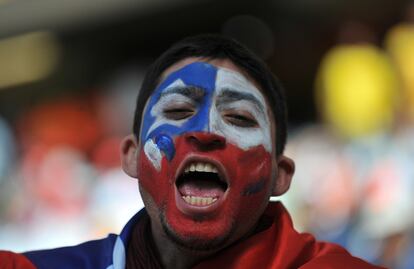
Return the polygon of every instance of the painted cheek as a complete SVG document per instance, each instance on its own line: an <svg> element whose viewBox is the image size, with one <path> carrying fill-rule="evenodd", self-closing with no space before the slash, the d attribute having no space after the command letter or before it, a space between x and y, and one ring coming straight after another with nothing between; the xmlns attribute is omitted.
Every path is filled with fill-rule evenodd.
<svg viewBox="0 0 414 269"><path fill-rule="evenodd" d="M234 224L243 225L258 217L260 213L259 209L264 208L268 201L269 189L271 185L271 155L266 151L262 145L250 149L246 151L232 144L226 144L225 149L212 150L208 152L198 152L201 154L219 161L225 168L230 179L230 183L226 199L217 211L210 215L196 216L190 216L186 215L177 209L174 198L166 200L165 214L166 219L169 224L177 234L208 240L213 239L229 232ZM189 152L197 152L192 146L185 142L185 138L180 136L176 141L177 149L176 156L171 165L175 167L179 164Z"/></svg>
<svg viewBox="0 0 414 269"><path fill-rule="evenodd" d="M262 145L250 149L241 153L237 161L238 163L234 177L237 179L236 188L240 198L240 203L242 206L239 212L239 218L244 219L257 214L258 209L263 207L267 204L270 193L270 189L272 185L272 159L271 154L266 151Z"/></svg>
<svg viewBox="0 0 414 269"><path fill-rule="evenodd" d="M158 171L151 160L150 161L145 153L144 149L141 149L140 156L141 156L138 161L138 168L137 172L141 188L142 187L151 195L155 203L159 206L162 201L162 197L164 197L168 193L169 183L168 161L164 158L161 159L161 169Z"/></svg>
<svg viewBox="0 0 414 269"><path fill-rule="evenodd" d="M228 207L234 211L231 213L236 221L242 222L246 222L258 215L258 212L265 207L268 202L268 197L270 193L270 188L272 184L272 158L270 153L261 145L245 150L239 148L230 144L223 154L223 163L228 170L228 175L231 179L228 196L226 200Z"/></svg>
<svg viewBox="0 0 414 269"><path fill-rule="evenodd" d="M182 159L181 154L177 156L176 150L174 144L174 140L170 137L166 135L159 135L154 139L156 143L152 144L163 153L159 159L160 163L159 166L154 165L154 160L146 153L145 147L141 149L140 156L138 160L138 177L140 184L152 197L155 203L160 207L166 204L169 200L174 202L175 182L175 174Z"/></svg>
<svg viewBox="0 0 414 269"><path fill-rule="evenodd" d="M164 134L160 134L155 137L155 143L160 150L162 152L163 152L166 157L168 161L171 161L174 156L175 152L175 149L173 139L169 136Z"/></svg>
<svg viewBox="0 0 414 269"><path fill-rule="evenodd" d="M152 197L155 203L160 207L169 199L173 199L175 171L177 170L177 162L173 163L172 161L176 155L174 143L173 139L167 135L157 135L154 139L155 143L154 144L150 138L141 150L140 156L143 156L138 159L138 177L141 185ZM146 147L148 143L152 145L153 151L158 152L156 159L152 158Z"/></svg>
<svg viewBox="0 0 414 269"><path fill-rule="evenodd" d="M154 139L149 139L145 142L144 147L144 151L145 155L152 164L154 168L158 171L160 171L162 166L162 160L164 155L169 162L175 156L175 148L173 140L170 136L163 134L157 134Z"/></svg>

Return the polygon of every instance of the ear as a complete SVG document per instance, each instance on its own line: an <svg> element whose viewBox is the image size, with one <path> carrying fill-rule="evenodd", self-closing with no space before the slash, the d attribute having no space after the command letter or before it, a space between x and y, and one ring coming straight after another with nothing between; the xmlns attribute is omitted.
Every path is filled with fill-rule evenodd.
<svg viewBox="0 0 414 269"><path fill-rule="evenodd" d="M276 179L272 193L272 196L279 196L283 194L289 189L291 182L295 169L295 165L292 159L289 158L283 155L280 155L277 159L277 172Z"/></svg>
<svg viewBox="0 0 414 269"><path fill-rule="evenodd" d="M125 173L132 177L137 178L137 169L139 153L139 145L135 135L131 134L124 138L121 144L121 159L122 167Z"/></svg>

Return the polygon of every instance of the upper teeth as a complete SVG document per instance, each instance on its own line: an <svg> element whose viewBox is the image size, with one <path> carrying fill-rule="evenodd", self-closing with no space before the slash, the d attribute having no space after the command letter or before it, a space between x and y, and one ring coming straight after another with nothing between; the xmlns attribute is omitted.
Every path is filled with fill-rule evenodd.
<svg viewBox="0 0 414 269"><path fill-rule="evenodd" d="M186 167L184 172L187 173L191 171L192 172L196 171L199 172L203 172L218 173L218 171L216 167L209 163L195 162L197 163L192 163Z"/></svg>

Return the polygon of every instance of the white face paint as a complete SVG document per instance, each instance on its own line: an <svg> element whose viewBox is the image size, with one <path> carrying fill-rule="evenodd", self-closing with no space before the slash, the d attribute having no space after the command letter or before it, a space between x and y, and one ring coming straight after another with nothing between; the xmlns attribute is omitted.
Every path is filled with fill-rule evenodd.
<svg viewBox="0 0 414 269"><path fill-rule="evenodd" d="M161 152L157 145L150 139L148 139L144 146L144 151L146 155L153 165L156 170L159 171L161 170L161 166L162 156Z"/></svg>
<svg viewBox="0 0 414 269"><path fill-rule="evenodd" d="M150 98L143 119L144 125L142 129L141 138L146 140L144 149L147 156L157 170L161 169L161 153L168 154L171 160L175 150L174 137L190 132L212 132L225 137L227 141L245 150L262 144L267 152L272 152L271 125L268 114L268 108L264 96L249 80L240 73L229 69L217 67L206 62L193 62L172 73L163 81ZM168 136L167 143L163 143L164 149L160 149L155 140L161 135Z"/></svg>
<svg viewBox="0 0 414 269"><path fill-rule="evenodd" d="M262 144L267 151L271 153L272 145L270 123L267 111L267 106L265 99L260 91L242 75L229 69L222 68L218 68L216 80L216 89L214 95L214 101L210 111L210 123L209 128L211 132L224 136L230 142L245 150L258 145ZM240 115L249 114L257 123L257 127L248 128L228 123L223 116L226 110L233 110L236 117L240 112Z"/></svg>
<svg viewBox="0 0 414 269"><path fill-rule="evenodd" d="M186 121L184 120L178 121L169 119L165 117L163 112L165 108L166 108L173 102L191 102L191 99L183 95L179 94L170 94L165 97L161 97L159 101L152 108L150 113L155 119L154 124L149 128L148 133L149 133L158 127L164 124L168 124L173 125L179 127ZM177 79L164 90L163 93L167 92L171 89L173 89L186 86L181 79Z"/></svg>

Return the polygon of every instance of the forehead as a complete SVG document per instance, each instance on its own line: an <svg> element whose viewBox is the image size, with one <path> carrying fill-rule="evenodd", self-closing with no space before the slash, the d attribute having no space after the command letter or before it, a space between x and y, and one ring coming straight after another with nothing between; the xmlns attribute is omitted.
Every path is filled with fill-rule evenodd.
<svg viewBox="0 0 414 269"><path fill-rule="evenodd" d="M204 62L212 65L218 68L223 68L229 71L234 72L234 74L244 77L248 81L254 85L254 87L258 89L261 94L262 91L257 82L253 79L242 69L236 65L229 59L210 59L199 57L190 57L181 60L172 65L165 70L161 75L161 84L169 75L190 64L196 62Z"/></svg>

